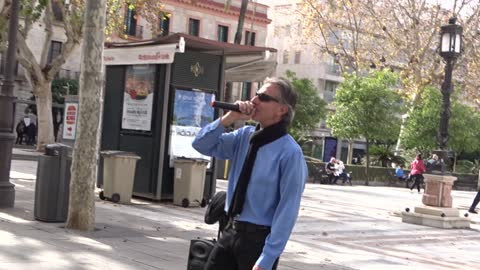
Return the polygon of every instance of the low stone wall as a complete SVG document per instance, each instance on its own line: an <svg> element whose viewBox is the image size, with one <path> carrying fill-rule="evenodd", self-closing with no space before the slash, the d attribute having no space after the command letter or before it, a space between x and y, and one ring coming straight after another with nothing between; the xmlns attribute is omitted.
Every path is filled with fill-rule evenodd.
<svg viewBox="0 0 480 270"><path fill-rule="evenodd" d="M405 187L406 183L393 176L395 171L393 168L377 167L369 167L369 172L370 178L369 185L374 186L382 186ZM468 174L460 174L454 173L453 176L457 177L458 181L454 182L453 190L462 190L473 191L477 190L478 180L478 175ZM307 158L307 164L309 172L309 182L320 183L320 179L322 178L322 174L325 167L325 163L318 160ZM352 183L358 185L364 185L366 177L365 168L364 166L350 165L345 165L347 172L351 172L352 176ZM405 174L409 174L409 170L404 170Z"/></svg>

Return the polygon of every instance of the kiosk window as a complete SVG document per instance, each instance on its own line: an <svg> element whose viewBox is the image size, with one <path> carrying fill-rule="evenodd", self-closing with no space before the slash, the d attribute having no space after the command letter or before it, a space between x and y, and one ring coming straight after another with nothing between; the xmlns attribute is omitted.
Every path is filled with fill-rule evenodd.
<svg viewBox="0 0 480 270"><path fill-rule="evenodd" d="M122 123L122 129L144 131L151 131L152 109L153 111L155 69L155 65L134 65L132 66L128 66L126 70L126 75L123 106Z"/></svg>
<svg viewBox="0 0 480 270"><path fill-rule="evenodd" d="M194 138L201 128L214 120L214 109L210 106L211 102L215 97L214 93L209 93L198 90L189 90L175 89L175 96L173 116L171 128L170 149L170 165L173 166L173 159L177 157L196 158L210 160L210 157L202 155L194 149L191 145Z"/></svg>

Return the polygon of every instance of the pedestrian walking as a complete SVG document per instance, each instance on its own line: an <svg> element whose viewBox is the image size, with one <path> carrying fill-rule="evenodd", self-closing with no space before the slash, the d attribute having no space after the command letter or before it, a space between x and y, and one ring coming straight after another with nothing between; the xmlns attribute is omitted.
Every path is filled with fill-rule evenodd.
<svg viewBox="0 0 480 270"><path fill-rule="evenodd" d="M477 214L479 213L475 210L475 209L480 201L480 191L478 191L473 201L471 206L470 207L468 212L470 213Z"/></svg>
<svg viewBox="0 0 480 270"><path fill-rule="evenodd" d="M23 143L24 137L26 134L26 126L24 121L22 120L20 120L16 127L17 138L16 139L16 144L20 144L21 145Z"/></svg>
<svg viewBox="0 0 480 270"><path fill-rule="evenodd" d="M306 163L300 147L288 133L287 128L293 118L297 97L295 90L287 80L280 78L271 78L266 80L263 86L250 101L237 101L241 113L231 111L202 129L193 141L193 147L202 154L231 160L225 210L229 220L220 238L211 252L205 270L265 270L276 269L280 257L290 236L298 215L301 197L308 176ZM259 123L256 127L248 126L227 133L225 129L238 120L253 120Z"/></svg>
<svg viewBox="0 0 480 270"><path fill-rule="evenodd" d="M420 192L420 186L423 181L423 175L426 171L426 169L421 154L417 154L416 158L412 161L411 166L411 170L410 172L413 183L410 188L411 192L416 185L418 192L419 194Z"/></svg>

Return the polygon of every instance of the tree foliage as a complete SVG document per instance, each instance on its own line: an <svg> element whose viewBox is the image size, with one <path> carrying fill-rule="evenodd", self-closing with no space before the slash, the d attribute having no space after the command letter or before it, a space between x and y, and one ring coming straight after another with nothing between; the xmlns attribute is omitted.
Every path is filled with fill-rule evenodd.
<svg viewBox="0 0 480 270"><path fill-rule="evenodd" d="M392 144L376 144L371 147L370 152L370 153L372 157L372 165L376 165L384 167L388 167L392 165L392 163L394 163L398 165L405 165L407 162L405 158L401 156L395 154Z"/></svg>
<svg viewBox="0 0 480 270"><path fill-rule="evenodd" d="M292 84L298 93L298 98L295 113L294 120L291 125L290 132L297 141L300 141L309 136L311 131L315 129L321 120L325 118L326 114L326 102L318 96L318 91L310 79L302 78L297 78L295 73L287 70L286 77Z"/></svg>
<svg viewBox="0 0 480 270"><path fill-rule="evenodd" d="M63 78L59 78L52 81L52 97L54 102L61 104L63 104L66 95L76 95L78 94L79 82L78 80L72 79Z"/></svg>
<svg viewBox="0 0 480 270"><path fill-rule="evenodd" d="M421 100L414 106L404 131L402 138L405 149L414 149L419 151L425 153L437 148L437 137L439 124L440 120L441 94L439 90L432 87L426 87L422 94ZM478 128L480 124L480 114L470 107L460 102L456 94L453 99L452 106L451 118L449 122L449 136L448 147L458 154L465 152L474 152L480 150L480 142L478 139L480 135Z"/></svg>
<svg viewBox="0 0 480 270"><path fill-rule="evenodd" d="M398 83L398 78L397 74L387 70L373 72L364 77L353 74L345 76L345 80L339 85L333 104L337 108L335 112L330 114L327 119L327 126L332 129L332 134L337 137L350 139L365 138L367 146L366 153L367 161L366 168L367 180L366 184L368 185L368 169L370 161L369 144L374 141L385 141L395 139L399 134L400 121L398 116L401 111L401 100L395 89Z"/></svg>

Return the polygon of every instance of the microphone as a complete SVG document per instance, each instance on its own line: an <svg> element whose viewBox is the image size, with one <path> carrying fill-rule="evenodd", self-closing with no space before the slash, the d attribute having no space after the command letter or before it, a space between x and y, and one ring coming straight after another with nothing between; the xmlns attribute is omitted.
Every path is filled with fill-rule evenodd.
<svg viewBox="0 0 480 270"><path fill-rule="evenodd" d="M216 101L212 101L211 104L212 107L221 109L226 110L234 111L236 112L240 112L239 105L237 104L224 102Z"/></svg>

